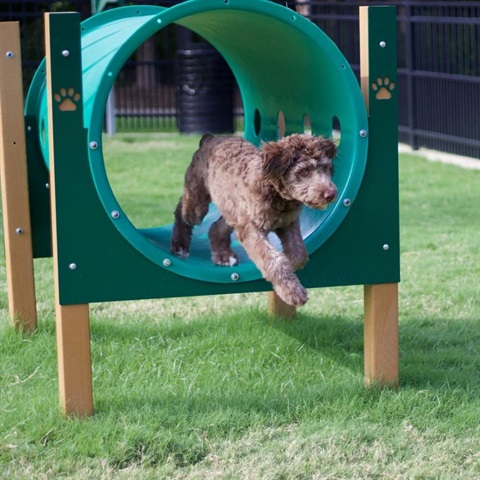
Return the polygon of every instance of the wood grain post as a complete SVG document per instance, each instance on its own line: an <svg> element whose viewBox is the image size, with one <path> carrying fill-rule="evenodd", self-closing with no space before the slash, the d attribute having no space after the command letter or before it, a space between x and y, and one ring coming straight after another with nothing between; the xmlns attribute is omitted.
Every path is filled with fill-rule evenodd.
<svg viewBox="0 0 480 480"><path fill-rule="evenodd" d="M278 317L282 318L286 320L291 320L296 312L296 307L288 304L283 301L276 293L272 291L267 293L268 308L268 312L269 316L274 317Z"/></svg>
<svg viewBox="0 0 480 480"><path fill-rule="evenodd" d="M64 87L71 87L70 78L63 78L66 74L81 77L80 36L80 20L78 14L45 14L46 61L49 135L50 184L52 213L52 243L55 289L57 346L60 403L64 414L82 417L93 415L93 395L91 362L89 304L69 305L62 305L60 297L59 254L59 243L68 239L59 239L57 193L58 170L68 162L70 145L67 140L60 135L56 136L56 128L64 126L68 118L74 119L73 112L64 112L54 98L55 89L54 82L69 82ZM69 55L62 55L62 48L68 49ZM76 124L72 121L69 127L75 131ZM69 59L68 69L64 66ZM72 115L66 119L64 115ZM60 39L62 47L58 45ZM75 135L74 131L69 134Z"/></svg>
<svg viewBox="0 0 480 480"><path fill-rule="evenodd" d="M89 304L63 306L56 303L56 327L60 404L64 414L83 417L93 415L93 396L91 366L90 339L89 310Z"/></svg>
<svg viewBox="0 0 480 480"><path fill-rule="evenodd" d="M398 387L399 367L398 308L398 283L389 284L364 285L364 311L365 315L364 326L364 358L365 380L366 386L375 384Z"/></svg>
<svg viewBox="0 0 480 480"><path fill-rule="evenodd" d="M7 284L10 321L15 328L31 331L37 328L37 321L30 217L24 118L23 113L23 93L19 26L18 22L0 22L0 175L1 179Z"/></svg>

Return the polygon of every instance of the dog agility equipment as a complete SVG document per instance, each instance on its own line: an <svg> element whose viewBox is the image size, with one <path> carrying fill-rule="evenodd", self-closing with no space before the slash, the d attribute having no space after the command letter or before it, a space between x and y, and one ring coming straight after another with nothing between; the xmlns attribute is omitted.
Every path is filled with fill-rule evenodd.
<svg viewBox="0 0 480 480"><path fill-rule="evenodd" d="M346 285L365 285L365 375L367 383L398 383L398 324L399 240L395 7L361 7L361 87L343 54L322 30L293 10L265 0L191 0L172 7L140 6L121 7L101 13L81 23L79 13L46 14L46 57L32 81L22 116L21 69L17 24L0 23L0 108L2 184L10 316L25 328L36 328L32 257L54 256L61 402L65 412L88 416L93 411L89 338L88 304L94 302L262 291L271 289L254 264L244 257L238 266L219 268L211 263L207 235L208 227L218 216L214 206L201 227L195 229L189 261L180 260L168 252L172 225L136 229L118 203L108 181L103 158L102 132L106 102L119 71L139 46L151 36L172 23L191 29L211 43L227 61L238 83L244 107L246 139L256 145L279 137L279 117L283 122L281 134L304 132L307 115L314 135L332 136L333 125L341 125L334 181L340 190L336 202L324 212L304 208L300 225L311 260L298 276L307 288ZM293 314L274 294L269 294L272 313Z"/></svg>

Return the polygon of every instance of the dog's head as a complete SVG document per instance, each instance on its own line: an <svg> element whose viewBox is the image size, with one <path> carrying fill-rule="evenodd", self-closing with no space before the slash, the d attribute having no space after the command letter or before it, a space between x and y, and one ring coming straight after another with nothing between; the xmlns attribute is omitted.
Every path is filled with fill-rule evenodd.
<svg viewBox="0 0 480 480"><path fill-rule="evenodd" d="M263 166L263 180L274 187L277 192L285 199L298 201L312 208L321 209L325 208L336 199L338 191L332 180L333 170L333 160L336 154L336 147L332 140L303 134L293 134L278 141L262 144Z"/></svg>

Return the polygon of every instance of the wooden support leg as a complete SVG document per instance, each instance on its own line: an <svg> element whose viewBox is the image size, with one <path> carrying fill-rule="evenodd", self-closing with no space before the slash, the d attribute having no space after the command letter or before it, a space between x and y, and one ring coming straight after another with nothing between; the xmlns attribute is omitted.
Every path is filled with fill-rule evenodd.
<svg viewBox="0 0 480 480"><path fill-rule="evenodd" d="M15 328L21 328L26 331L31 331L37 328L37 319L34 278L31 227L30 218L24 119L23 112L23 97L19 27L18 22L0 22L0 43L2 50L0 57L0 172L1 182L7 283L10 319Z"/></svg>
<svg viewBox="0 0 480 480"><path fill-rule="evenodd" d="M60 247L68 242L68 234L60 228L62 219L58 215L57 189L61 188L59 178L65 180L65 173L71 160L70 151L72 147L65 139L70 130L76 132L67 138L81 138L78 120L81 116L81 105L74 110L67 112L68 118L60 115L64 113L54 96L56 82L60 76L61 85L69 88L77 84L77 79L81 76L80 47L80 22L79 15L75 13L52 14L48 13L45 18L47 85L49 128L50 182L52 217L52 244L54 271L56 311L56 324L60 403L64 414L82 417L93 415L93 396L91 362L89 312L89 304L66 305L61 304ZM64 37L68 27L76 34L75 41ZM68 45L68 56L62 56L58 41L61 41L60 45ZM66 123L68 126L67 131L61 129ZM69 66L65 66L66 58L70 61ZM58 172L63 170L63 177ZM79 88L74 89L79 92Z"/></svg>
<svg viewBox="0 0 480 480"><path fill-rule="evenodd" d="M398 385L399 367L398 336L398 283L390 283L392 284L364 285L364 309L365 313L364 336L365 379L366 385L378 384L394 387Z"/></svg>
<svg viewBox="0 0 480 480"><path fill-rule="evenodd" d="M292 319L296 312L296 307L288 304L283 301L276 293L272 291L267 293L268 307L268 312L271 317L280 317L284 319L288 320Z"/></svg>
<svg viewBox="0 0 480 480"><path fill-rule="evenodd" d="M65 306L57 305L56 312L56 326L60 400L63 413L68 415L83 416L89 416L93 414L93 396L91 366L89 312L89 304L82 305L71 305Z"/></svg>

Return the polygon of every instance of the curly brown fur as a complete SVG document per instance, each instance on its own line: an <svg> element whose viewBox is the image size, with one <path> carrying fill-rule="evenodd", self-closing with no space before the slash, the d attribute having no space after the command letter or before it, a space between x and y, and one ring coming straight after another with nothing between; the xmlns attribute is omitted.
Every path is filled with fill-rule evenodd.
<svg viewBox="0 0 480 480"><path fill-rule="evenodd" d="M251 259L285 302L292 305L303 305L308 298L306 289L301 285L294 271L302 268L309 260L300 229L299 217L303 203L311 208L324 209L336 198L337 189L331 179L333 172L333 159L336 154L335 144L329 139L299 134L293 134L278 141L265 143L259 149L240 137L216 137L208 134L203 137L190 165L186 171L184 192L176 209L171 248L173 253L183 259L188 258L193 226L201 224L211 202L215 203L222 216L210 227L209 236L212 260L215 264L233 266L239 261L230 246L230 237L233 229ZM277 251L268 239L268 233L274 231L282 243L283 252Z"/></svg>

